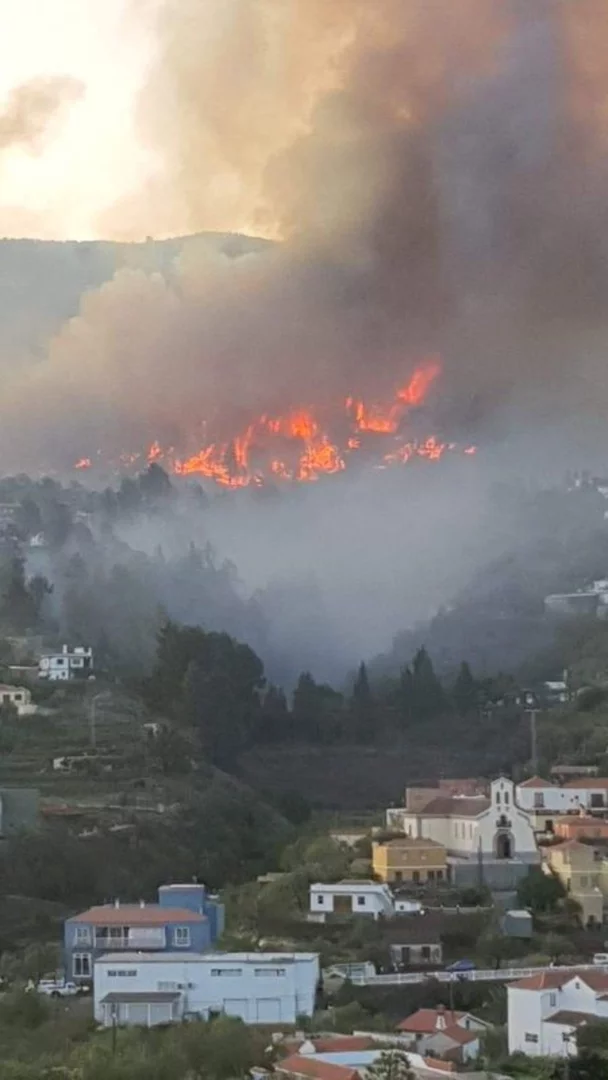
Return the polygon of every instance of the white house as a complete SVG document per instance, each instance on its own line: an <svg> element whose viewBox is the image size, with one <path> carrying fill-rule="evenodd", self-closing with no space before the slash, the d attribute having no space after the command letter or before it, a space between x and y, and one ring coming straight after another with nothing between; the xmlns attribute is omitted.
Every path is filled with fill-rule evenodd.
<svg viewBox="0 0 608 1080"><path fill-rule="evenodd" d="M508 1041L510 1054L520 1052L530 1056L566 1056L576 1054L576 1033L578 1028L593 1019L608 1019L608 971L598 970L563 971L553 969L508 985Z"/></svg>
<svg viewBox="0 0 608 1080"><path fill-rule="evenodd" d="M471 859L481 856L485 859L506 860L517 859L532 862L539 861L534 831L529 815L517 804L515 786L511 780L503 776L491 782L490 796L436 796L429 788L429 800L410 812L407 808L397 811L387 810L387 825L392 828L399 826L407 835L433 840L444 845L450 855Z"/></svg>
<svg viewBox="0 0 608 1080"><path fill-rule="evenodd" d="M315 883L310 885L309 896L310 920L324 922L328 915L365 915L377 919L381 916L391 917L395 914L393 897L390 889L386 884L367 880L363 881L343 881L332 884Z"/></svg>
<svg viewBox="0 0 608 1080"><path fill-rule="evenodd" d="M572 813L582 809L602 809L608 807L608 778L596 777L578 777L568 781L562 785L552 783L537 776L534 776L518 785L516 791L517 803L525 810L530 812L563 813Z"/></svg>
<svg viewBox="0 0 608 1080"><path fill-rule="evenodd" d="M319 977L319 959L316 953L143 953L127 952L105 954L94 964L94 1007L96 1020L106 1026L114 1024L152 1026L197 1016L207 1019L221 1013L241 1018L246 1023L295 1023L298 1016L312 1016Z"/></svg>
<svg viewBox="0 0 608 1080"><path fill-rule="evenodd" d="M34 715L37 710L36 706L31 703L32 696L30 690L24 687L0 684L0 706L11 705L16 709L18 716Z"/></svg>
<svg viewBox="0 0 608 1080"><path fill-rule="evenodd" d="M38 675L40 679L45 679L49 681L67 681L79 678L87 678L93 671L93 651L91 647L77 646L72 648L64 644L60 652L47 652L40 656L38 667Z"/></svg>

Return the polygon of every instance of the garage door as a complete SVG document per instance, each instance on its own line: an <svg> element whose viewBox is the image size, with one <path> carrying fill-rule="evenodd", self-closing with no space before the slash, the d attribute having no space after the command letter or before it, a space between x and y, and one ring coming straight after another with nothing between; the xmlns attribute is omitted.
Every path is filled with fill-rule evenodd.
<svg viewBox="0 0 608 1080"><path fill-rule="evenodd" d="M256 1018L258 1023L275 1023L281 1021L281 1003L280 999L270 998L256 999Z"/></svg>
<svg viewBox="0 0 608 1080"><path fill-rule="evenodd" d="M248 999L225 999L223 1003L224 1012L228 1015L238 1017L239 1017L248 1023L249 1017Z"/></svg>
<svg viewBox="0 0 608 1080"><path fill-rule="evenodd" d="M147 1004L141 1004L130 1003L121 1006L121 1013L124 1008L127 1015L126 1022L130 1025L142 1025L147 1026L148 1022L148 1008Z"/></svg>
<svg viewBox="0 0 608 1080"><path fill-rule="evenodd" d="M150 1025L152 1026L170 1023L172 1018L172 1003L155 1003L150 1005Z"/></svg>

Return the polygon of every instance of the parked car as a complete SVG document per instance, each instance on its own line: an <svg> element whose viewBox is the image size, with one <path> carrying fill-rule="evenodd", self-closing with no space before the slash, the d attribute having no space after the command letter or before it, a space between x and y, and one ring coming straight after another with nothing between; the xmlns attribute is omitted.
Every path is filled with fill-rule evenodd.
<svg viewBox="0 0 608 1080"><path fill-rule="evenodd" d="M467 974L476 970L476 966L472 961L465 959L456 961L446 967L446 971L452 973L461 978L466 978Z"/></svg>
<svg viewBox="0 0 608 1080"><path fill-rule="evenodd" d="M63 980L51 979L42 979L35 985L35 990L40 994L52 997L70 997L75 996L81 993L81 988L73 982L67 982Z"/></svg>
<svg viewBox="0 0 608 1080"><path fill-rule="evenodd" d="M608 953L597 953L593 955L593 964L600 966L608 966Z"/></svg>

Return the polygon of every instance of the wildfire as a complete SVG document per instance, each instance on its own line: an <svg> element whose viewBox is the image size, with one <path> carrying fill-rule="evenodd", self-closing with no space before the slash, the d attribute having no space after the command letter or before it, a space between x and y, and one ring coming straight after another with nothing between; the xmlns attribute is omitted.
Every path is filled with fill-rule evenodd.
<svg viewBox="0 0 608 1080"><path fill-rule="evenodd" d="M453 443L446 443L433 436L420 440L408 438L403 430L407 413L423 404L442 367L437 359L431 359L420 365L405 385L397 387L390 402L366 401L348 397L332 411L315 407L301 407L275 417L264 413L229 441L211 441L188 457L177 456L173 448L163 448L157 440L152 443L146 455L121 454L119 461L121 465L159 462L179 476L200 475L228 488L262 485L269 476L282 481L314 482L322 476L343 471L350 455L380 449L377 468L407 462L416 457L437 461L446 453L458 451L471 456L477 449L472 446L462 448ZM92 467L90 458L82 458L74 467L80 469Z"/></svg>

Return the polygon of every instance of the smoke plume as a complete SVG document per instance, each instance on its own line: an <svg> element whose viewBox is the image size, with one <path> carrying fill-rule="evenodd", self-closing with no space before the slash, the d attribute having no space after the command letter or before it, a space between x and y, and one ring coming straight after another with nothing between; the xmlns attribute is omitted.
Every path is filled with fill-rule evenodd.
<svg viewBox="0 0 608 1080"><path fill-rule="evenodd" d="M508 2L403 0L229 0L163 0L158 17L158 55L140 100L140 135L160 158L159 170L136 200L154 223L179 204L191 229L249 227L276 241L231 259L200 240L166 274L125 269L83 301L80 313L51 341L45 361L8 380L0 445L7 456L66 465L82 455L140 448L154 439L178 447L200 436L203 420L225 437L250 416L350 394L383 397L406 378L423 355L442 353L444 372L429 404L443 424L484 433L554 425L573 415L587 423L602 416L606 403L607 204L606 19L601 0ZM34 139L48 110L37 105L21 137ZM135 202L112 209L117 227Z"/></svg>
<svg viewBox="0 0 608 1080"><path fill-rule="evenodd" d="M84 91L84 85L78 80L69 76L49 76L34 78L13 88L0 112L0 152L18 146L30 152L37 152L43 144L51 126L64 110L79 99Z"/></svg>

